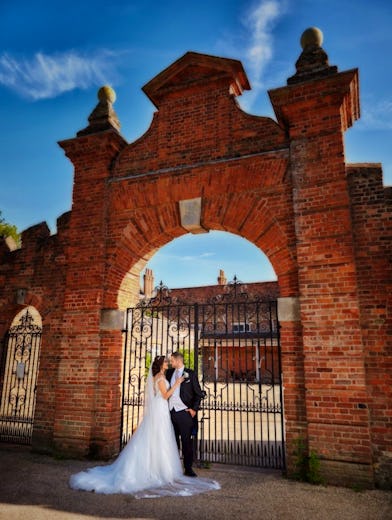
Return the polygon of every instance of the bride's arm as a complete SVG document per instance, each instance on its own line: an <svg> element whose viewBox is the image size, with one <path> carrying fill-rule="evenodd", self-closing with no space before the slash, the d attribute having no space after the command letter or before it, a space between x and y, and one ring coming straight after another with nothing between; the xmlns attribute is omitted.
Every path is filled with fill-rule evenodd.
<svg viewBox="0 0 392 520"><path fill-rule="evenodd" d="M162 397L166 400L168 400L171 396L176 388L184 381L184 377L181 377L177 379L175 383L171 388L167 389L166 388L165 382L163 378L158 381L158 387L161 393Z"/></svg>

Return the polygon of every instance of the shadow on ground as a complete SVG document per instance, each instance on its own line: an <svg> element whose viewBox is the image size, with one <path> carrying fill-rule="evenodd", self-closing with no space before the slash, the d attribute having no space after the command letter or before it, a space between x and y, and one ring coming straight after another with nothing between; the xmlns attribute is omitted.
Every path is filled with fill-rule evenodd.
<svg viewBox="0 0 392 520"><path fill-rule="evenodd" d="M47 520L107 519L202 520L242 519L253 520L302 520L386 520L392 517L392 492L374 490L360 492L331 486L317 487L284 479L279 472L215 465L210 469L197 470L199 474L219 481L223 489L192 497L171 497L138 500L129 495L105 495L71 490L68 486L69 475L98 464L90 462L71 460L58 460L51 457L31 452L29 448L0 444L0 519L15 520Z"/></svg>

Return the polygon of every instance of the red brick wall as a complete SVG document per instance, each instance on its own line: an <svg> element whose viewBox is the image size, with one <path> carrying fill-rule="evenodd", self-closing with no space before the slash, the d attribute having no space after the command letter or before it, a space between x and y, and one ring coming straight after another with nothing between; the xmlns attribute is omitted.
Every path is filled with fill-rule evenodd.
<svg viewBox="0 0 392 520"><path fill-rule="evenodd" d="M374 456L377 461L375 467L377 479L382 482L386 479L387 465L392 443L392 419L391 415L392 403L392 312L392 265L391 261L392 241L392 202L388 195L389 189L383 187L381 166L376 164L347 165L347 173L350 190L357 271L361 326L363 338L370 417L371 439Z"/></svg>
<svg viewBox="0 0 392 520"><path fill-rule="evenodd" d="M39 374L34 429L33 433L35 446L51 450L53 437L53 426L56 405L55 400L59 361L59 347L62 337L62 320L66 265L65 248L68 240L69 220L70 214L66 213L57 220L57 235L50 236L49 230L46 224L42 223L25 230L22 234L22 248L9 253L4 244L0 252L0 336L2 340L14 317L20 310L29 305L34 306L39 312L42 318L43 328ZM17 303L17 289L27 289L26 295L21 303Z"/></svg>

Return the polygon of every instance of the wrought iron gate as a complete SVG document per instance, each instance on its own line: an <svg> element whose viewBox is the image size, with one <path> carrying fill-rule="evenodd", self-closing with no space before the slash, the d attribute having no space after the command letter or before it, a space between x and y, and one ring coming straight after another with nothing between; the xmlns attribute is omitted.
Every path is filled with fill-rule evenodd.
<svg viewBox="0 0 392 520"><path fill-rule="evenodd" d="M125 346L122 411L123 415L121 442L122 446L127 442L142 416L144 399L144 387L149 365L156 355L168 355L177 350L183 352L185 366L197 371L205 396L198 414L198 431L194 441L199 462L215 462L283 469L285 467L283 409L279 331L276 301L249 300L245 292L239 293L237 284L233 293L227 293L208 303L185 304L172 301L168 292L161 291L156 298L135 308L128 309L125 330Z"/></svg>
<svg viewBox="0 0 392 520"><path fill-rule="evenodd" d="M34 317L26 310L20 319L19 324L11 327L5 339L5 347L2 352L0 370L0 386L1 392L0 415L0 441L14 442L20 444L31 444L35 407L36 387L38 372L41 337L42 328L34 323Z"/></svg>

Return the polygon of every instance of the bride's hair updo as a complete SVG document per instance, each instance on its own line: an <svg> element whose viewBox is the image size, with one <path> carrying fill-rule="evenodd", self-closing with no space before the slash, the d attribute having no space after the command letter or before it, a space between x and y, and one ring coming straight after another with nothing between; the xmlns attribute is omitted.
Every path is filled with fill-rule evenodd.
<svg viewBox="0 0 392 520"><path fill-rule="evenodd" d="M165 356L156 356L152 364L152 375L154 376L159 373L163 364L165 360Z"/></svg>

